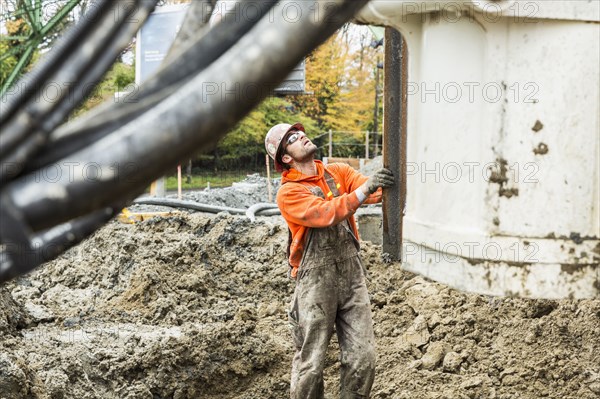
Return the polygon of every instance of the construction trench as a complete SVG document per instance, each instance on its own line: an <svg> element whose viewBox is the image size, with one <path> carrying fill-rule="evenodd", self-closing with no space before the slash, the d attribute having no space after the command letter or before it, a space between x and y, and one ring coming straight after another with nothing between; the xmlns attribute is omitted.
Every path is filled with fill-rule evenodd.
<svg viewBox="0 0 600 399"><path fill-rule="evenodd" d="M286 225L268 200L266 180L253 175L229 188L185 193L183 208L174 208L176 199L138 199L150 183L176 164L213 145L270 92L302 58L353 17L362 23L386 27L386 88L386 126L383 165L392 169L402 182L385 193L383 208L370 207L357 214L362 240L361 255L368 272L377 348L377 372L372 397L395 399L480 399L597 398L600 394L600 233L598 168L600 150L598 109L598 2L526 2L539 7L532 20L509 14L524 3L507 0L465 1L466 9L438 8L449 1L338 0L307 2L257 0L259 13L241 20L232 18L210 27L201 11L215 0L192 1L181 30L161 69L121 103L107 103L69 123L60 124L87 94L154 9L157 0L128 0L134 7L131 15L119 13L120 2L97 0L88 21L69 32L50 55L19 83L38 88L75 79L72 95L53 102L35 99L35 90L14 91L3 97L0 120L0 398L284 398L289 396L289 371L293 352L286 311L295 284L287 278ZM503 101L427 101L407 92L441 82L504 86ZM426 177L431 163L492 170L487 179L433 182ZM242 91L264 82L259 96L236 101L206 98L205 83L239 84ZM326 399L338 397L339 351L334 337L326 358ZM501 250L497 259L445 245L463 243L480 249L495 243ZM535 101L509 101L512 88L538 87ZM292 4L306 11L297 24L290 24L280 13ZM104 178L71 179L90 164L97 165ZM53 181L35 178L57 167L70 172ZM514 166L537 172L519 179ZM425 175L407 171L408 162L424 169ZM390 63L392 59L402 64L401 74ZM402 251L405 242L417 251ZM89 52L77 51L84 41Z"/></svg>
<svg viewBox="0 0 600 399"><path fill-rule="evenodd" d="M293 353L286 312L294 284L286 275L285 244L288 232L281 216L258 216L254 222L244 215L197 212L135 204L131 212L177 212L133 223L114 220L80 245L41 268L0 287L0 398L119 398L198 398L281 399L288 396L290 366ZM565 398L596 399L600 393L600 300L533 300L484 296L460 292L401 270L399 263L384 263L381 246L363 240L361 254L368 271L377 347L377 371L372 398L404 399L479 398L518 399ZM230 188L188 193L183 198L219 206L247 206L267 200L266 180L254 176ZM337 398L339 355L335 334L326 359L326 398Z"/></svg>

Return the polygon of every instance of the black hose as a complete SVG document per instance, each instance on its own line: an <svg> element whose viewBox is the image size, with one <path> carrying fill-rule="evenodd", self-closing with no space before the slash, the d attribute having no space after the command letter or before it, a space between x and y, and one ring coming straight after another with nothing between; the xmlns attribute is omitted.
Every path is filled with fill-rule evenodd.
<svg viewBox="0 0 600 399"><path fill-rule="evenodd" d="M90 10L82 17L82 21L67 31L63 37L48 54L43 62L39 63L0 99L2 106L0 110L0 130L4 125L27 101L31 101L34 96L39 95L36 88L41 88L49 76L61 67L66 57L80 46L82 39L86 37L100 23L102 15L114 0L92 0L89 6Z"/></svg>
<svg viewBox="0 0 600 399"><path fill-rule="evenodd" d="M206 33L206 29L211 15L214 9L217 0L193 0L190 4L185 16L181 27L173 43L170 48L165 61L168 63L179 55L182 50L188 47L196 41Z"/></svg>
<svg viewBox="0 0 600 399"><path fill-rule="evenodd" d="M146 205L165 206L175 208L182 208L204 212L212 213L227 212L233 214L244 214L246 210L245 209L222 206L218 206L200 203L192 201L163 198L139 198L133 201L133 203L139 205Z"/></svg>
<svg viewBox="0 0 600 399"><path fill-rule="evenodd" d="M117 214L122 209L122 205L116 205L93 213L53 228L28 240L24 241L22 235L19 245L6 245L4 250L0 251L0 283L33 270L37 265L54 259L68 249L78 244ZM18 242L9 238L9 242Z"/></svg>
<svg viewBox="0 0 600 399"><path fill-rule="evenodd" d="M260 14L252 15L247 18L227 18L210 30L208 35L192 37L193 43L175 60L167 65L141 86L139 90L121 99L119 104L107 103L75 121L58 129L50 138L50 142L42 151L38 158L26 167L27 171L44 166L57 161L73 152L91 144L138 117L177 91L181 86L216 60L243 37L260 19L266 15L277 1L271 0L252 1L259 6Z"/></svg>
<svg viewBox="0 0 600 399"><path fill-rule="evenodd" d="M279 2L272 17L261 19L257 26L207 69L187 83L177 92L147 113L88 147L62 160L57 166L74 165L78 178L71 181L65 172L58 181L33 182L31 177L25 176L6 187L4 191L19 208L34 231L47 228L107 206L116 198L127 197L133 192L138 192L179 161L213 145L234 125L273 90L302 57L321 43L359 10L368 1L362 0L319 1L321 12L315 17L313 2L293 2L294 6L303 8L298 23L289 23L283 16L283 10L292 0ZM81 178L82 169L93 164L102 176L94 178Z"/></svg>
<svg viewBox="0 0 600 399"><path fill-rule="evenodd" d="M94 61L89 60L90 65L83 67L86 72L85 76L81 77L74 86L68 98L64 98L55 105L53 110L37 110L42 114L35 118L39 120L38 127L31 132L27 132L28 127L24 125L17 125L16 134L25 137L20 146L7 155L3 157L3 163L10 165L9 169L5 167L0 169L0 182L5 182L15 177L30 162L27 162L33 154L45 141L47 134L60 124L77 105L81 103L92 90L103 74L108 70L122 50L126 47L141 25L147 18L154 7L155 0L144 0L139 8L136 8L136 12L132 20L137 22L119 24L111 43L105 45ZM80 64L86 63L82 58ZM32 109L29 113L37 112Z"/></svg>
<svg viewBox="0 0 600 399"><path fill-rule="evenodd" d="M194 201L181 200L166 198L145 197L134 200L133 203L137 205L146 205L163 206L175 208L180 208L193 210L210 213L215 213L226 212L239 215L246 215L254 221L253 217L257 213L262 216L271 216L280 215L279 210L275 204L256 204L247 209L237 208L199 203ZM248 213L251 209L252 219ZM252 208L258 205L261 206L258 208Z"/></svg>
<svg viewBox="0 0 600 399"><path fill-rule="evenodd" d="M30 132L38 127L55 107L68 96L68 85L78 80L91 62L101 54L102 47L109 40L127 17L124 13L116 13L122 5L118 2L112 2L99 21L92 21L88 23L98 23L93 29L87 31L88 35L82 39L86 41L85 52L75 48L69 48L69 52L53 65L53 70L49 70L49 75L41 83L36 101L30 101L16 113L15 117L7 119L2 118L2 128L0 148L0 158L3 158L25 139ZM51 87L57 92L56 98L50 99L45 97ZM134 0L136 5L142 0Z"/></svg>
<svg viewBox="0 0 600 399"><path fill-rule="evenodd" d="M322 42L361 8L368 0L324 0L310 4L286 0L279 3L273 19L263 18L257 26L201 74L186 81L177 92L135 120L87 147L29 175L22 176L5 186L0 193L2 219L0 225L0 243L5 247L41 231L88 214L94 214L114 203L115 199L136 198L149 183L178 161L214 144L240 119L271 92L302 57ZM27 256L28 250L22 246L26 257L20 268L14 269L1 253L0 266L1 270L29 270L39 264L40 260ZM302 7L300 20L291 24L284 20L281 9L292 4ZM55 180L40 178L56 167L64 169ZM91 176L82 174L90 166L94 166L96 173ZM319 11L315 19L315 3ZM4 213L9 213L8 223ZM18 258L22 253L13 253Z"/></svg>

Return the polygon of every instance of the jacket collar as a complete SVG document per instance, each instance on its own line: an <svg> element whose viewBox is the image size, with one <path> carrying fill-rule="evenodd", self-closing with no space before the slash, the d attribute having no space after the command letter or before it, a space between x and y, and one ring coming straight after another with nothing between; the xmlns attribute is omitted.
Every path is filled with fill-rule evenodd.
<svg viewBox="0 0 600 399"><path fill-rule="evenodd" d="M317 172L317 175L305 175L293 168L285 171L282 174L282 184L289 182L314 182L318 181L324 177L325 167L322 162L318 160L314 160Z"/></svg>

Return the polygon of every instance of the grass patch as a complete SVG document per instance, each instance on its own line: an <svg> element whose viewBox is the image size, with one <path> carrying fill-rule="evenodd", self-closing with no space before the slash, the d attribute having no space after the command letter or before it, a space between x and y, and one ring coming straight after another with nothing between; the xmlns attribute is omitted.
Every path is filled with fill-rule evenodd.
<svg viewBox="0 0 600 399"><path fill-rule="evenodd" d="M233 173L226 173L211 175L192 175L191 182L188 183L186 176L182 176L182 190L198 190L207 188L209 182L211 188L217 188L228 187L232 185L232 183L244 180L249 173L242 173L237 172ZM177 191L177 176L168 176L166 179L166 187L167 191Z"/></svg>

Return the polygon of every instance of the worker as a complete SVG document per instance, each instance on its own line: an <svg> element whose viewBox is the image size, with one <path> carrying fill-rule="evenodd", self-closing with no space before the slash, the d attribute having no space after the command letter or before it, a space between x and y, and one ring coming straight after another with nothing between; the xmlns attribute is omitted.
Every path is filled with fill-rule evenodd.
<svg viewBox="0 0 600 399"><path fill-rule="evenodd" d="M346 164L333 163L326 166L314 157L317 147L306 135L302 123L294 124L279 124L271 128L265 137L265 146L278 171L282 172L282 184L277 194L277 204L289 228L288 254L289 274L295 281L295 290L288 314L295 351L292 365L290 391L291 399L315 399L324 397L323 371L325 354L335 326L341 352L341 399L368 398L374 380L375 366L375 345L370 302L366 285L366 271L359 257L359 245L357 227L353 215L361 204L381 202L381 188L393 186L394 176L388 169L380 169L372 177L365 177Z"/></svg>

